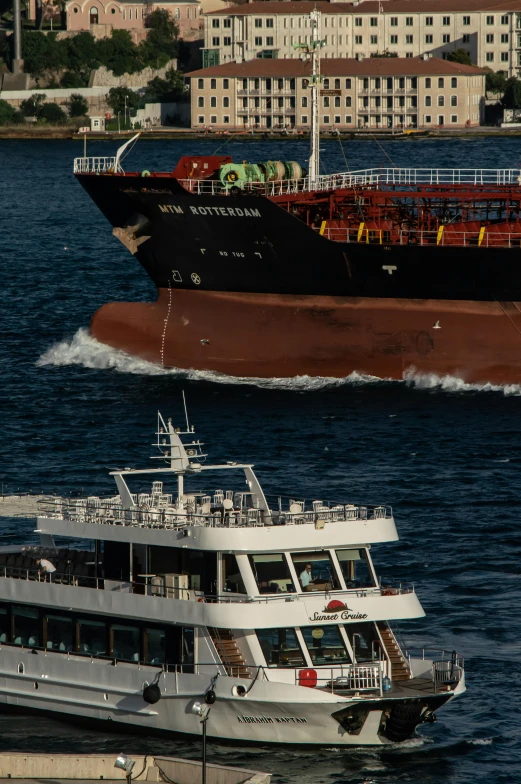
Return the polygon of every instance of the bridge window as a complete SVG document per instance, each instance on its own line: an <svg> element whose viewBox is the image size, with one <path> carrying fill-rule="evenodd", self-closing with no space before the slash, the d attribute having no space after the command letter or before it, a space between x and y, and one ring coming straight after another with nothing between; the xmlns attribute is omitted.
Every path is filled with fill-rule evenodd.
<svg viewBox="0 0 521 784"><path fill-rule="evenodd" d="M12 609L14 634L14 643L20 645L32 647L39 647L40 643L40 629L39 614L38 610L30 607L14 605Z"/></svg>
<svg viewBox="0 0 521 784"><path fill-rule="evenodd" d="M262 594L268 593L295 592L295 589L289 568L284 554L278 554L270 553L268 554L257 554L249 556L250 563L256 580L259 591Z"/></svg>
<svg viewBox="0 0 521 784"><path fill-rule="evenodd" d="M325 665L334 666L338 664L351 663L351 658L348 653L338 626L332 625L326 625L322 627L302 627L301 630L311 659L314 666Z"/></svg>
<svg viewBox="0 0 521 784"><path fill-rule="evenodd" d="M257 630L257 636L268 667L294 667L305 666L306 662L294 628L274 628L268 629Z"/></svg>
<svg viewBox="0 0 521 784"><path fill-rule="evenodd" d="M300 584L300 590L307 592L318 591L325 591L339 589L340 587L336 572L328 551L317 551L319 552L296 553L292 554L292 558L294 565Z"/></svg>
<svg viewBox="0 0 521 784"><path fill-rule="evenodd" d="M337 550L336 553L344 579L347 588L372 587L376 585L367 554L366 549L346 549L344 550Z"/></svg>
<svg viewBox="0 0 521 784"><path fill-rule="evenodd" d="M222 559L223 573L223 590L227 592L246 594L246 589L244 585L235 554L224 554Z"/></svg>

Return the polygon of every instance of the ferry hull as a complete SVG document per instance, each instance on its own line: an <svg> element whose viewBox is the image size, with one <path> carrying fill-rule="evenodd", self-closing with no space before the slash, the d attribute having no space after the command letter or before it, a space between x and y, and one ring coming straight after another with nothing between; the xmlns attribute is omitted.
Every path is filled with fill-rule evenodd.
<svg viewBox="0 0 521 784"><path fill-rule="evenodd" d="M453 375L469 383L521 383L521 303L493 301L489 302L276 294L238 293L161 288L154 303L109 303L98 310L92 319L91 334L100 342L166 367L213 371L239 377L291 377L302 375L343 378L354 372L400 380L411 370L424 374Z"/></svg>

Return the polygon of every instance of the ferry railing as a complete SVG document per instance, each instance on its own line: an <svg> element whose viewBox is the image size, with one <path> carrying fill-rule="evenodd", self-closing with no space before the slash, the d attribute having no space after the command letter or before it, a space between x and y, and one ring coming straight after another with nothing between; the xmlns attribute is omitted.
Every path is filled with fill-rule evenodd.
<svg viewBox="0 0 521 784"><path fill-rule="evenodd" d="M335 693L358 692L378 692L382 697L383 693L383 661L373 663L346 665L341 665L329 669L320 667L314 670L317 674L317 688ZM301 677L299 670L295 670L295 685L299 685L299 681Z"/></svg>
<svg viewBox="0 0 521 784"><path fill-rule="evenodd" d="M360 520L392 519L392 508L387 506L357 507L352 504L328 506L324 504L318 508L303 506L300 511L273 510L261 510L257 508L237 508L229 510L217 506L208 514L196 511L189 507L178 509L171 507L159 507L143 505L126 509L112 501L105 502L97 499L96 503L89 503L87 499L75 499L57 498L52 500L46 499L38 502L38 516L92 524L126 526L155 529L182 530L188 527L239 528L299 524L312 524L318 527L327 523L348 522Z"/></svg>
<svg viewBox="0 0 521 784"><path fill-rule="evenodd" d="M123 170L119 163L116 166L116 157L83 157L74 159L74 173L86 173L90 174L111 173L123 173Z"/></svg>

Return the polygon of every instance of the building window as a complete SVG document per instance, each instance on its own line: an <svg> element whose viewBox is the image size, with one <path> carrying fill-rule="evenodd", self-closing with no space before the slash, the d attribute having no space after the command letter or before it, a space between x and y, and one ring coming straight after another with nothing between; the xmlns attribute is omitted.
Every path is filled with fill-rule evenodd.
<svg viewBox="0 0 521 784"><path fill-rule="evenodd" d="M494 58L494 53L492 52L487 52L486 55L486 62L493 62Z"/></svg>
<svg viewBox="0 0 521 784"><path fill-rule="evenodd" d="M212 40L212 46L217 47L221 46L220 45L220 38L218 37L213 37Z"/></svg>
<svg viewBox="0 0 521 784"><path fill-rule="evenodd" d="M324 89L328 90L330 87L330 82L329 78L324 78L323 81L323 85Z"/></svg>
<svg viewBox="0 0 521 784"><path fill-rule="evenodd" d="M450 39L450 34L443 34L442 37L442 41L444 44L449 43L450 43L451 37Z"/></svg>
<svg viewBox="0 0 521 784"><path fill-rule="evenodd" d="M223 78L223 89L227 90L228 88L229 90L229 79L225 78L224 80Z"/></svg>
<svg viewBox="0 0 521 784"><path fill-rule="evenodd" d="M451 123L456 123L458 122L458 118L457 115L451 115Z"/></svg>
<svg viewBox="0 0 521 784"><path fill-rule="evenodd" d="M425 78L425 87L426 89L430 89L431 87L431 79L432 78L429 77Z"/></svg>
<svg viewBox="0 0 521 784"><path fill-rule="evenodd" d="M212 90L217 89L217 80L213 78L210 81L210 87Z"/></svg>
<svg viewBox="0 0 521 784"><path fill-rule="evenodd" d="M398 43L398 36L396 35L391 35L390 38L390 44L395 45L399 44Z"/></svg>
<svg viewBox="0 0 521 784"><path fill-rule="evenodd" d="M432 103L431 98L432 97L428 95L426 96L425 97L425 106L427 107L431 107Z"/></svg>
<svg viewBox="0 0 521 784"><path fill-rule="evenodd" d="M444 124L444 115L439 115L438 118L438 124L441 126L445 125Z"/></svg>
<svg viewBox="0 0 521 784"><path fill-rule="evenodd" d="M433 17L430 16L425 18L425 25L428 26L433 26Z"/></svg>
<svg viewBox="0 0 521 784"><path fill-rule="evenodd" d="M266 45L269 46L273 46L274 44L274 39L272 36L268 36L266 39Z"/></svg>
<svg viewBox="0 0 521 784"><path fill-rule="evenodd" d="M352 87L352 83L351 78L347 78L345 82L345 88L347 89L351 89Z"/></svg>
<svg viewBox="0 0 521 784"><path fill-rule="evenodd" d="M262 28L262 19L258 18L255 18L254 23L255 28Z"/></svg>
<svg viewBox="0 0 521 784"><path fill-rule="evenodd" d="M470 34L463 34L462 38L462 42L465 43L469 43L470 41Z"/></svg>
<svg viewBox="0 0 521 784"><path fill-rule="evenodd" d="M266 27L269 28L273 28L274 26L274 22L273 18L270 18L266 19Z"/></svg>
<svg viewBox="0 0 521 784"><path fill-rule="evenodd" d="M457 96L453 95L451 97L451 106L455 107L458 105L458 101Z"/></svg>
<svg viewBox="0 0 521 784"><path fill-rule="evenodd" d="M457 88L457 77L452 77L451 80L451 88Z"/></svg>
<svg viewBox="0 0 521 784"><path fill-rule="evenodd" d="M303 124L307 124L308 122L308 117L307 115L303 115L301 118L301 123Z"/></svg>
<svg viewBox="0 0 521 784"><path fill-rule="evenodd" d="M204 108L204 98L205 97L201 96L199 97L198 98L198 107L200 108Z"/></svg>
<svg viewBox="0 0 521 784"><path fill-rule="evenodd" d="M345 118L345 123L347 124L351 124L352 122L352 116L350 115L346 115Z"/></svg>
<svg viewBox="0 0 521 784"><path fill-rule="evenodd" d="M362 37L363 36L357 35L355 37L355 45L362 45L363 40Z"/></svg>
<svg viewBox="0 0 521 784"><path fill-rule="evenodd" d="M351 108L352 104L352 99L350 96L346 96L345 99L345 107L347 108Z"/></svg>
<svg viewBox="0 0 521 784"><path fill-rule="evenodd" d="M204 124L205 121L204 116L199 116L198 119L198 123L200 124Z"/></svg>
<svg viewBox="0 0 521 784"><path fill-rule="evenodd" d="M217 116L213 115L211 117L210 115L210 120L211 124L216 124L217 122Z"/></svg>
<svg viewBox="0 0 521 784"><path fill-rule="evenodd" d="M339 116L335 116L334 121L335 124L340 124L341 122L341 117Z"/></svg>
<svg viewBox="0 0 521 784"><path fill-rule="evenodd" d="M424 119L424 123L426 124L430 124L432 121L431 115L425 115Z"/></svg>
<svg viewBox="0 0 521 784"><path fill-rule="evenodd" d="M509 41L509 35L507 34L501 34L501 43L508 43Z"/></svg>
<svg viewBox="0 0 521 784"><path fill-rule="evenodd" d="M262 46L262 37L255 37L255 46Z"/></svg>
<svg viewBox="0 0 521 784"><path fill-rule="evenodd" d="M328 115L324 115L323 118L323 123L326 124L330 124L330 116Z"/></svg>
<svg viewBox="0 0 521 784"><path fill-rule="evenodd" d="M469 26L471 21L471 20L470 16L463 16L463 26Z"/></svg>
<svg viewBox="0 0 521 784"><path fill-rule="evenodd" d="M390 25L393 26L398 26L398 17L391 17L390 21Z"/></svg>
<svg viewBox="0 0 521 784"><path fill-rule="evenodd" d="M301 98L301 105L303 108L307 108L308 106L308 98L305 96Z"/></svg>
<svg viewBox="0 0 521 784"><path fill-rule="evenodd" d="M406 17L406 26L413 26L413 17Z"/></svg>
<svg viewBox="0 0 521 784"><path fill-rule="evenodd" d="M337 90L341 89L340 80L341 79L336 78L334 81L334 89L338 89Z"/></svg>
<svg viewBox="0 0 521 784"><path fill-rule="evenodd" d="M432 44L433 42L433 36L432 34L429 34L425 35L425 43L428 44Z"/></svg>
<svg viewBox="0 0 521 784"><path fill-rule="evenodd" d="M203 89L204 87L204 80L201 78L199 78L198 81L198 89Z"/></svg>
<svg viewBox="0 0 521 784"><path fill-rule="evenodd" d="M445 105L444 102L444 96L439 94L437 104L438 102L438 107L442 107Z"/></svg>
<svg viewBox="0 0 521 784"><path fill-rule="evenodd" d="M223 118L223 123L225 124L229 124L230 120L229 116L228 115L224 115Z"/></svg>
<svg viewBox="0 0 521 784"><path fill-rule="evenodd" d="M376 17L371 17L370 20L370 26L373 27L377 27L378 25L378 18Z"/></svg>
<svg viewBox="0 0 521 784"><path fill-rule="evenodd" d="M442 25L445 26L450 26L450 17L448 16L443 16L442 21Z"/></svg>
<svg viewBox="0 0 521 784"><path fill-rule="evenodd" d="M406 58L412 58L413 56L413 52L407 52L405 55Z"/></svg>
<svg viewBox="0 0 521 784"><path fill-rule="evenodd" d="M229 18L223 20L223 27L226 28L231 28L231 19Z"/></svg>
<svg viewBox="0 0 521 784"><path fill-rule="evenodd" d="M229 108L229 97L225 96L223 99L223 108Z"/></svg>
<svg viewBox="0 0 521 784"><path fill-rule="evenodd" d="M445 78L442 77L438 78L438 88L444 88L444 79Z"/></svg>
<svg viewBox="0 0 521 784"><path fill-rule="evenodd" d="M329 108L330 104L330 101L328 96L324 96L323 99L323 107L325 108Z"/></svg>
<svg viewBox="0 0 521 784"><path fill-rule="evenodd" d="M508 53L509 52L502 52L500 58L502 62L507 62L509 58Z"/></svg>
<svg viewBox="0 0 521 784"><path fill-rule="evenodd" d="M218 29L220 25L220 21L221 20L213 18L215 19L212 19L212 28L214 29Z"/></svg>
<svg viewBox="0 0 521 784"><path fill-rule="evenodd" d="M413 44L413 35L407 35L405 36L406 40L406 44Z"/></svg>
<svg viewBox="0 0 521 784"><path fill-rule="evenodd" d="M231 37L224 37L223 40L223 46L231 46Z"/></svg>
<svg viewBox="0 0 521 784"><path fill-rule="evenodd" d="M210 107L212 108L216 108L217 106L217 98L214 96L212 96L210 100L211 100Z"/></svg>
<svg viewBox="0 0 521 784"><path fill-rule="evenodd" d="M509 16L507 15L502 15L501 18L501 24L506 25L510 24L509 23Z"/></svg>
<svg viewBox="0 0 521 784"><path fill-rule="evenodd" d="M489 16L486 17L486 24L489 25L494 25L494 16L489 15Z"/></svg>
<svg viewBox="0 0 521 784"><path fill-rule="evenodd" d="M337 95L334 99L334 104L335 108L340 108L340 97L338 96Z"/></svg>
<svg viewBox="0 0 521 784"><path fill-rule="evenodd" d="M358 27L362 27L362 18L360 17L356 17L355 20L355 26Z"/></svg>
<svg viewBox="0 0 521 784"><path fill-rule="evenodd" d="M378 37L374 35L371 35L370 38L370 44L373 45L377 45L378 39Z"/></svg>
<svg viewBox="0 0 521 784"><path fill-rule="evenodd" d="M493 44L494 42L494 34L487 34L486 37L486 43L489 44Z"/></svg>

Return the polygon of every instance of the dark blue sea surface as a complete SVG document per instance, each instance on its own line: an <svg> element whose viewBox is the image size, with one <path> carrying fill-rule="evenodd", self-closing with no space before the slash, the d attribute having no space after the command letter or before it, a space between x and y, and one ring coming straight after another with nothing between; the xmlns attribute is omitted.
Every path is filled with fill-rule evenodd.
<svg viewBox="0 0 521 784"><path fill-rule="evenodd" d="M137 263L111 235L110 227L72 176L72 158L82 154L81 142L1 141L0 146L1 197L0 306L0 481L8 491L105 493L112 485L107 473L113 465L147 466L157 410L182 421L181 388L186 391L191 417L213 460L252 460L267 491L309 498L345 498L349 501L392 504L401 536L400 542L372 548L380 575L414 583L428 617L399 625L409 645L460 651L466 658L468 693L438 713L438 724L421 728L412 740L394 748L309 750L237 748L210 742L209 759L273 772L275 784L335 784L373 782L380 784L510 784L521 778L521 389L467 386L453 379L414 378L402 383L353 378L343 381L303 379L248 384L202 374L164 371L97 345L87 334L90 315L106 301L153 299L155 289ZM521 167L518 139L412 140L380 144L368 141L323 141L322 158L328 171L345 170L344 151L350 168L392 165L415 167ZM40 717L0 716L0 748L33 751L158 752L197 757L200 743L107 734ZM217 140L196 142L140 142L128 163L130 169L172 169L180 153L214 151ZM237 143L232 140L223 148L239 160L292 159L305 163L308 148L304 142ZM26 520L0 520L0 542L31 537L34 524ZM90 144L90 155L112 154L115 144Z"/></svg>

